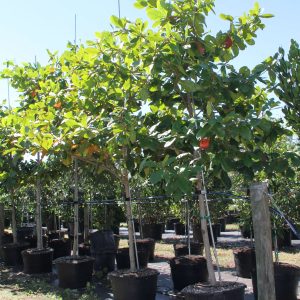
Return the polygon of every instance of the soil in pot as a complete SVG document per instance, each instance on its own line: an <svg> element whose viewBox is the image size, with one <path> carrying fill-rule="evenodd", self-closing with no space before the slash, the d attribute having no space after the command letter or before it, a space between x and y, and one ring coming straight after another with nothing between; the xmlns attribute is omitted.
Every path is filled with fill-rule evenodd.
<svg viewBox="0 0 300 300"><path fill-rule="evenodd" d="M69 256L67 257L62 257L55 260L52 263L56 265L59 283L59 287L64 288L75 289L82 288L86 287L86 284L92 280L93 266L94 262L94 258L87 256L77 256L75 257Z"/></svg>
<svg viewBox="0 0 300 300"><path fill-rule="evenodd" d="M177 235L184 235L187 233L185 232L186 230L185 224L178 222L179 223L174 223L174 228L176 236Z"/></svg>
<svg viewBox="0 0 300 300"><path fill-rule="evenodd" d="M118 270L125 269L129 269L130 267L130 261L129 252L129 248L121 248L117 250L116 258L117 266ZM138 256L139 264L140 268L146 268L148 263L149 252L144 249L138 249Z"/></svg>
<svg viewBox="0 0 300 300"><path fill-rule="evenodd" d="M137 248L139 250L141 250L147 252L148 260L148 261L152 261L154 260L155 246L155 240L150 238L145 238L147 239L140 239L136 240Z"/></svg>
<svg viewBox="0 0 300 300"><path fill-rule="evenodd" d="M252 271L255 267L255 249L253 248L246 247L242 247L233 250L235 265L237 276L244 278L251 278L251 273Z"/></svg>
<svg viewBox="0 0 300 300"><path fill-rule="evenodd" d="M141 269L134 272L130 272L129 270L120 270L109 273L108 278L110 279L115 300L155 300L156 294L157 284L157 280L159 273L158 271L153 269L145 268L146 269Z"/></svg>
<svg viewBox="0 0 300 300"><path fill-rule="evenodd" d="M275 286L276 300L297 300L297 295L298 283L300 279L300 267L294 265L283 263L274 263L274 270ZM257 290L257 279L256 272L257 271L253 270L252 275L252 282L253 286L254 296L256 300L258 299Z"/></svg>
<svg viewBox="0 0 300 300"><path fill-rule="evenodd" d="M53 249L54 250L53 255L53 259L54 259L65 256L70 256L71 254L71 241L68 239L54 239L48 243L49 247Z"/></svg>
<svg viewBox="0 0 300 300"><path fill-rule="evenodd" d="M13 243L9 244L3 245L2 249L3 251L3 259L6 266L18 266L23 264L23 261L21 253L22 251L27 249L29 248L29 244L27 243L18 243L16 244Z"/></svg>
<svg viewBox="0 0 300 300"><path fill-rule="evenodd" d="M186 243L177 243L173 245L175 256L176 257L182 256L189 255L188 244ZM191 254L192 255L203 255L203 251L204 245L203 243L195 242L190 242Z"/></svg>
<svg viewBox="0 0 300 300"><path fill-rule="evenodd" d="M244 296L246 285L242 283L237 282L221 281L223 282L218 282L215 286L208 283L198 283L185 287L181 292L183 295L185 300L244 300Z"/></svg>
<svg viewBox="0 0 300 300"><path fill-rule="evenodd" d="M180 291L185 287L192 284L199 282L208 282L208 272L206 263L206 259L202 256L194 255L183 256L172 258L170 261L171 274L173 282L174 289Z"/></svg>
<svg viewBox="0 0 300 300"><path fill-rule="evenodd" d="M142 225L143 237L146 238L152 238L155 240L161 240L162 238L162 232L164 224L160 223L157 224L153 223L154 224L150 223L152 224L144 224Z"/></svg>
<svg viewBox="0 0 300 300"><path fill-rule="evenodd" d="M22 255L24 267L24 273L29 274L35 274L48 273L52 272L52 271L53 249L49 248L44 248L46 249L30 249L24 250L22 251Z"/></svg>

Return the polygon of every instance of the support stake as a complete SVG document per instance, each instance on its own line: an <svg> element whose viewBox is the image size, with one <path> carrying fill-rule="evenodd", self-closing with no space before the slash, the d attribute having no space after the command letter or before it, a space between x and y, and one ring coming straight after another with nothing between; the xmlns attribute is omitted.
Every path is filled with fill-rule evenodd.
<svg viewBox="0 0 300 300"><path fill-rule="evenodd" d="M250 194L252 213L253 224L255 241L256 259L257 286L258 294L258 300L276 300L275 291L274 272L274 268L272 256L272 243L271 226L269 206L266 195L267 195L267 183L253 183L250 187Z"/></svg>

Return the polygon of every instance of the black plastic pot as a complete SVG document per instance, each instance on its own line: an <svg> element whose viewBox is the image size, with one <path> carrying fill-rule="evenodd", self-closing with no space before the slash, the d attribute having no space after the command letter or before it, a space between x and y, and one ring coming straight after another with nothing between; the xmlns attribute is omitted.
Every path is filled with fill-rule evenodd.
<svg viewBox="0 0 300 300"><path fill-rule="evenodd" d="M60 258L58 257L70 256L71 254L71 241L68 239L54 239L48 243L49 247L53 249L53 259Z"/></svg>
<svg viewBox="0 0 300 300"><path fill-rule="evenodd" d="M90 237L91 245L91 254L95 259L94 268L96 271L100 271L109 272L114 270L115 268L116 248L114 236L113 232L110 230L103 230L92 233Z"/></svg>
<svg viewBox="0 0 300 300"><path fill-rule="evenodd" d="M28 243L29 243L29 248L36 248L37 246L37 236L28 236L26 237L25 238L25 242ZM47 248L48 244L48 237L44 235L42 236L43 246L45 248Z"/></svg>
<svg viewBox="0 0 300 300"><path fill-rule="evenodd" d="M234 213L230 213L232 214L227 215L226 219L226 223L229 224L237 223L239 220L238 215Z"/></svg>
<svg viewBox="0 0 300 300"><path fill-rule="evenodd" d="M119 225L113 225L112 224L111 229L115 235L119 235L120 234L120 230Z"/></svg>
<svg viewBox="0 0 300 300"><path fill-rule="evenodd" d="M196 223L198 224L192 224L193 234L193 240L198 242L203 243L203 238L201 228L201 224ZM218 235L220 232L220 224L212 224L212 227L214 239L215 243L217 243L217 239ZM212 246L212 240L211 233L209 225L207 225L207 228L209 240L209 241Z"/></svg>
<svg viewBox="0 0 300 300"><path fill-rule="evenodd" d="M208 272L205 258L201 256L192 255L188 256L183 256L172 258L170 261L171 274L173 282L174 289L180 291L185 287L192 284L199 282L208 282Z"/></svg>
<svg viewBox="0 0 300 300"><path fill-rule="evenodd" d="M177 235L184 235L186 234L185 230L186 228L185 224L184 224L180 222L176 223L174 223L174 228L176 236Z"/></svg>
<svg viewBox="0 0 300 300"><path fill-rule="evenodd" d="M276 232L277 240L277 244L278 248L289 247L291 247L291 243L292 237L291 230L288 228L280 228L282 229L277 229L277 234ZM275 245L274 241L274 237L273 240L273 245Z"/></svg>
<svg viewBox="0 0 300 300"><path fill-rule="evenodd" d="M118 270L125 269L129 269L130 267L130 261L129 252L129 248L121 248L117 250L116 258L117 266ZM144 250L138 249L138 256L139 264L140 268L146 268L148 264L149 253L147 250L143 249Z"/></svg>
<svg viewBox="0 0 300 300"><path fill-rule="evenodd" d="M88 243L82 243L80 244L79 245L78 250L79 256L91 256L91 249L90 251L91 245Z"/></svg>
<svg viewBox="0 0 300 300"><path fill-rule="evenodd" d="M13 243L9 244L3 245L2 249L3 251L3 259L6 266L18 266L23 264L23 262L21 252L24 250L28 249L29 245L28 243L20 243L14 244Z"/></svg>
<svg viewBox="0 0 300 300"><path fill-rule="evenodd" d="M120 239L120 235L114 234L115 248L118 249L119 247Z"/></svg>
<svg viewBox="0 0 300 300"><path fill-rule="evenodd" d="M184 288L181 292L185 300L244 300L244 297L246 285L242 283L236 282L232 282L224 281L219 283L218 281L216 285L212 285L208 283L197 283L193 285L190 285Z"/></svg>
<svg viewBox="0 0 300 300"><path fill-rule="evenodd" d="M157 284L157 280L159 273L157 270L146 268L133 272L128 271L130 270L121 270L115 271L109 274L109 279L110 279L115 300L155 300L156 294Z"/></svg>
<svg viewBox="0 0 300 300"><path fill-rule="evenodd" d="M192 225L193 235L193 240L197 242L203 243L203 238L201 228L201 224L197 223L193 223Z"/></svg>
<svg viewBox="0 0 300 300"><path fill-rule="evenodd" d="M224 218L219 218L218 221L221 226L220 230L222 231L220 232L225 232L226 230L226 219Z"/></svg>
<svg viewBox="0 0 300 300"><path fill-rule="evenodd" d="M161 240L162 238L162 231L164 224L160 223L157 224L153 223L154 224L150 223L152 224L144 224L142 225L143 237L146 238L151 238L155 240Z"/></svg>
<svg viewBox="0 0 300 300"><path fill-rule="evenodd" d="M60 237L60 236L59 232L50 232L49 231L48 236L49 241L56 239L59 239Z"/></svg>
<svg viewBox="0 0 300 300"><path fill-rule="evenodd" d="M26 238L29 238L33 236L34 231L34 227L21 227L17 229L17 238L18 242L23 243L21 242L26 242Z"/></svg>
<svg viewBox="0 0 300 300"><path fill-rule="evenodd" d="M255 267L255 249L247 247L242 247L233 250L235 265L237 276L244 278L251 278L251 273L252 271Z"/></svg>
<svg viewBox="0 0 300 300"><path fill-rule="evenodd" d="M24 273L29 274L35 274L48 273L52 272L52 271L53 249L49 248L46 248L41 250L37 249L30 249L24 250L22 251L22 255L24 267Z"/></svg>
<svg viewBox="0 0 300 300"><path fill-rule="evenodd" d="M11 221L9 218L5 218L4 222L4 226L6 229L10 227Z"/></svg>
<svg viewBox="0 0 300 300"><path fill-rule="evenodd" d="M180 222L180 219L178 218L173 218L168 220L167 219L166 226L166 230L174 230L174 224Z"/></svg>
<svg viewBox="0 0 300 300"><path fill-rule="evenodd" d="M176 257L182 256L189 255L188 246L186 243L178 243L173 245L175 256ZM204 245L203 243L196 242L192 242L191 240L190 245L191 251L191 255L203 255L203 251Z"/></svg>
<svg viewBox="0 0 300 300"><path fill-rule="evenodd" d="M134 230L135 232L139 232L139 229L140 225L138 220L136 219L135 218L133 222L134 226Z"/></svg>
<svg viewBox="0 0 300 300"><path fill-rule="evenodd" d="M68 256L70 257L62 257L55 260L53 262L56 266L58 275L59 287L64 288L75 289L82 288L86 287L86 284L92 280L93 266L94 262L94 258L87 256L80 256L74 257Z"/></svg>
<svg viewBox="0 0 300 300"><path fill-rule="evenodd" d="M274 270L275 286L276 300L297 300L297 294L298 284L300 277L300 267L294 265L283 263L274 263ZM257 290L257 279L256 272L257 271L253 270L252 275L252 282L253 286L254 296L256 300L258 299Z"/></svg>
<svg viewBox="0 0 300 300"><path fill-rule="evenodd" d="M217 243L217 239L219 235L220 236L221 233L220 228L221 227L220 224L212 224L212 227L213 235L215 243ZM210 227L208 224L207 228L209 239L210 244L212 245L212 238L210 228Z"/></svg>
<svg viewBox="0 0 300 300"><path fill-rule="evenodd" d="M253 229L253 228L248 227L250 226L243 225L238 226L240 227L241 234L243 238L251 238L251 234L252 232L252 237L254 236Z"/></svg>
<svg viewBox="0 0 300 300"><path fill-rule="evenodd" d="M137 248L139 250L141 250L147 252L148 260L148 261L152 261L154 260L155 244L155 240L150 238L145 238L147 239L142 239L136 240Z"/></svg>
<svg viewBox="0 0 300 300"><path fill-rule="evenodd" d="M13 243L13 235L10 233L4 232L2 236L2 245Z"/></svg>

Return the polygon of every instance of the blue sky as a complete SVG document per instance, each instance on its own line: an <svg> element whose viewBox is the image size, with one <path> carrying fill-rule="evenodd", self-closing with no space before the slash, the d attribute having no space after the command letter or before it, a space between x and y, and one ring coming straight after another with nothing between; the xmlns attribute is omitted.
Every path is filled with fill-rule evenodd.
<svg viewBox="0 0 300 300"><path fill-rule="evenodd" d="M54 0L50 1L30 0L25 1L19 0L2 1L0 12L0 38L1 42L0 53L0 59L1 69L3 61L9 59L19 63L29 61L33 62L36 55L38 62L47 63L47 56L46 49L63 51L68 41L74 41L74 16L77 15L77 40L83 42L94 37L95 31L110 30L109 19L112 14L118 15L118 0ZM266 28L258 33L258 38L255 46L250 47L242 53L235 63L237 67L244 65L252 67L276 51L280 45L288 50L291 37L300 42L299 19L300 1L290 0L259 0L259 4L264 9L264 13L271 13L276 16L271 19L265 19ZM215 16L208 19L208 29L214 32L220 29L227 29L229 23L220 19L218 14L223 13L239 16L254 6L255 1L249 0L216 0ZM146 18L144 10L138 10L133 7L134 0L120 0L121 6L121 15L131 19L140 18ZM7 98L7 83L2 81L0 85L0 100ZM17 96L11 92L12 100Z"/></svg>

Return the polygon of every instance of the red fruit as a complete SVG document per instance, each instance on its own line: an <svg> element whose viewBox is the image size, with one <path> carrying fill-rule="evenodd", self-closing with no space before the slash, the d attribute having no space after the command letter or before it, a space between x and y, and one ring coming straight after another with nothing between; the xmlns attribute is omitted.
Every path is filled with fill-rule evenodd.
<svg viewBox="0 0 300 300"><path fill-rule="evenodd" d="M210 142L210 138L205 137L201 139L200 139L199 143L199 147L201 150L205 150L209 148Z"/></svg>
<svg viewBox="0 0 300 300"><path fill-rule="evenodd" d="M57 109L61 109L62 108L62 104L59 100L59 102L57 102L52 106Z"/></svg>
<svg viewBox="0 0 300 300"><path fill-rule="evenodd" d="M34 89L33 92L32 90L30 94L32 98L36 97L37 93Z"/></svg>
<svg viewBox="0 0 300 300"><path fill-rule="evenodd" d="M227 49L231 48L233 44L233 42L232 38L228 35L225 40L224 43L224 48Z"/></svg>
<svg viewBox="0 0 300 300"><path fill-rule="evenodd" d="M204 55L206 51L204 47L201 43L197 42L196 44L198 52L200 53L198 54Z"/></svg>

